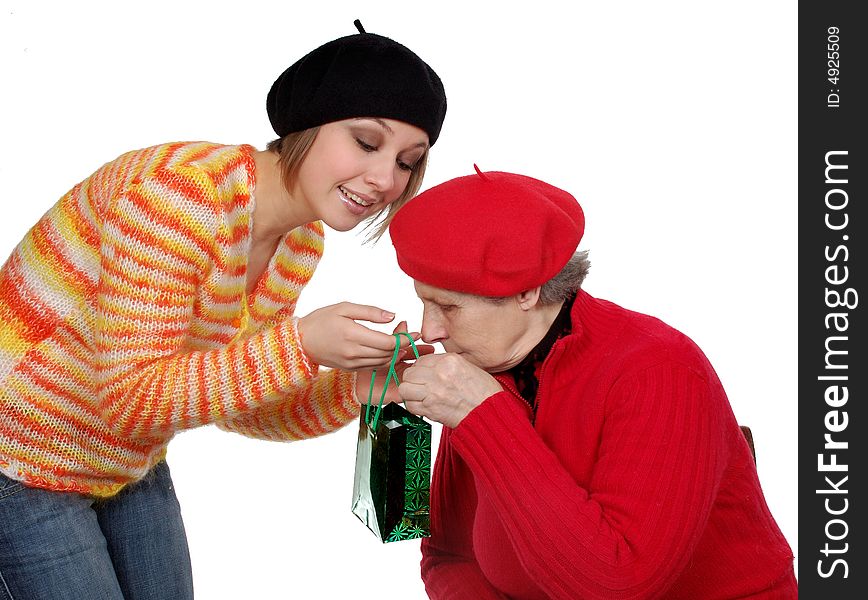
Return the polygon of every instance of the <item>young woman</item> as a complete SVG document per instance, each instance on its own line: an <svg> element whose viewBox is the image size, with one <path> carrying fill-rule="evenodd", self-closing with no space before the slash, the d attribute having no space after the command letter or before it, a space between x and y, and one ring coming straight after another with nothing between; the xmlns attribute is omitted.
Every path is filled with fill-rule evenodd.
<svg viewBox="0 0 868 600"><path fill-rule="evenodd" d="M365 327L355 320L387 323L395 316L377 307L340 303L296 319L293 308L323 252L323 223L341 232L381 216L373 236L381 234L396 210L419 190L429 147L437 140L446 110L445 92L437 74L409 49L385 37L364 33L331 41L309 53L282 73L267 96L268 117L279 137L264 150L202 142L166 144L123 154L71 188L24 237L0 271L0 598L191 599L192 579L185 532L165 458L167 445L176 432L208 423L258 438L296 440L331 432L357 417L356 397L366 397L372 369L389 363L395 337Z"/></svg>

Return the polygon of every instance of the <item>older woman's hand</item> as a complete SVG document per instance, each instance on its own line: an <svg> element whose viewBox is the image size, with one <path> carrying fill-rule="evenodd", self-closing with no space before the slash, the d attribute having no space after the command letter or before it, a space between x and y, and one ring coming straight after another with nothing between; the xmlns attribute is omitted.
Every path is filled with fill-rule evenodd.
<svg viewBox="0 0 868 600"><path fill-rule="evenodd" d="M456 354L447 353L423 356L404 372L403 380L398 390L401 398L410 412L441 423L446 426L454 428L477 406L490 396L501 391L502 387L491 375Z"/></svg>

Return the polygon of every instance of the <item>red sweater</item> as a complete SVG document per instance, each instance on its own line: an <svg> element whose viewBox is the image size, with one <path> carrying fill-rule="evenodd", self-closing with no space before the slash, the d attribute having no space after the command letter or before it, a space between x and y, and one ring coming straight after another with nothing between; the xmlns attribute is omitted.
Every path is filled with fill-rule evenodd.
<svg viewBox="0 0 868 600"><path fill-rule="evenodd" d="M797 598L792 552L766 505L751 454L713 367L692 340L656 319L629 311L580 291L572 310L572 333L556 342L540 370L535 416L504 377L507 390L489 397L454 429L444 427L431 488L432 536L422 542L422 575L430 598L601 599L670 599Z"/></svg>

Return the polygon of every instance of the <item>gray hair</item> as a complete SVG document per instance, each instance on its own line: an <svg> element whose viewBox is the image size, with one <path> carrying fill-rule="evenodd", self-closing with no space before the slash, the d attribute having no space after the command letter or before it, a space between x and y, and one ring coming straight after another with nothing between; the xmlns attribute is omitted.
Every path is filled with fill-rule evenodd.
<svg viewBox="0 0 868 600"><path fill-rule="evenodd" d="M563 302L578 292L589 271L590 263L587 249L573 255L559 273L541 285L539 301L540 305L551 305ZM508 298L502 297L483 297L486 301L496 304L502 303Z"/></svg>
<svg viewBox="0 0 868 600"><path fill-rule="evenodd" d="M558 274L541 286L539 303L543 305L559 304L577 293L589 271L590 265L588 258L588 251L584 250L574 254Z"/></svg>

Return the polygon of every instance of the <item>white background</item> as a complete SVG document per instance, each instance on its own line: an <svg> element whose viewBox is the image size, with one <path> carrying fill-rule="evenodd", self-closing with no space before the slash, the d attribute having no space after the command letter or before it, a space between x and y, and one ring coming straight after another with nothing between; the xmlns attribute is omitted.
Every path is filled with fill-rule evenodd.
<svg viewBox="0 0 868 600"><path fill-rule="evenodd" d="M532 175L573 192L585 210L588 229L580 247L591 251L592 269L585 287L592 294L659 317L689 335L703 348L720 375L739 421L754 428L760 478L772 512L797 552L796 387L796 2L538 2L445 5L433 2L163 2L53 2L2 0L0 8L0 186L4 215L0 222L0 251L4 258L38 217L71 186L123 151L168 141L201 139L263 146L272 136L263 105L271 81L296 58L330 39L356 32L351 21L359 17L370 32L384 34L411 47L440 73L450 104L442 136L434 148L424 188L472 171L472 165ZM418 570L419 541L381 545L349 511L357 427L353 425L324 438L289 444L254 441L209 427L179 435L170 447L169 458L188 529L198 598L424 598ZM398 270L388 237L375 247L361 247L359 235L329 233L324 260L299 304L299 314L342 300L376 304L396 312L418 331L422 311L409 282Z"/></svg>

